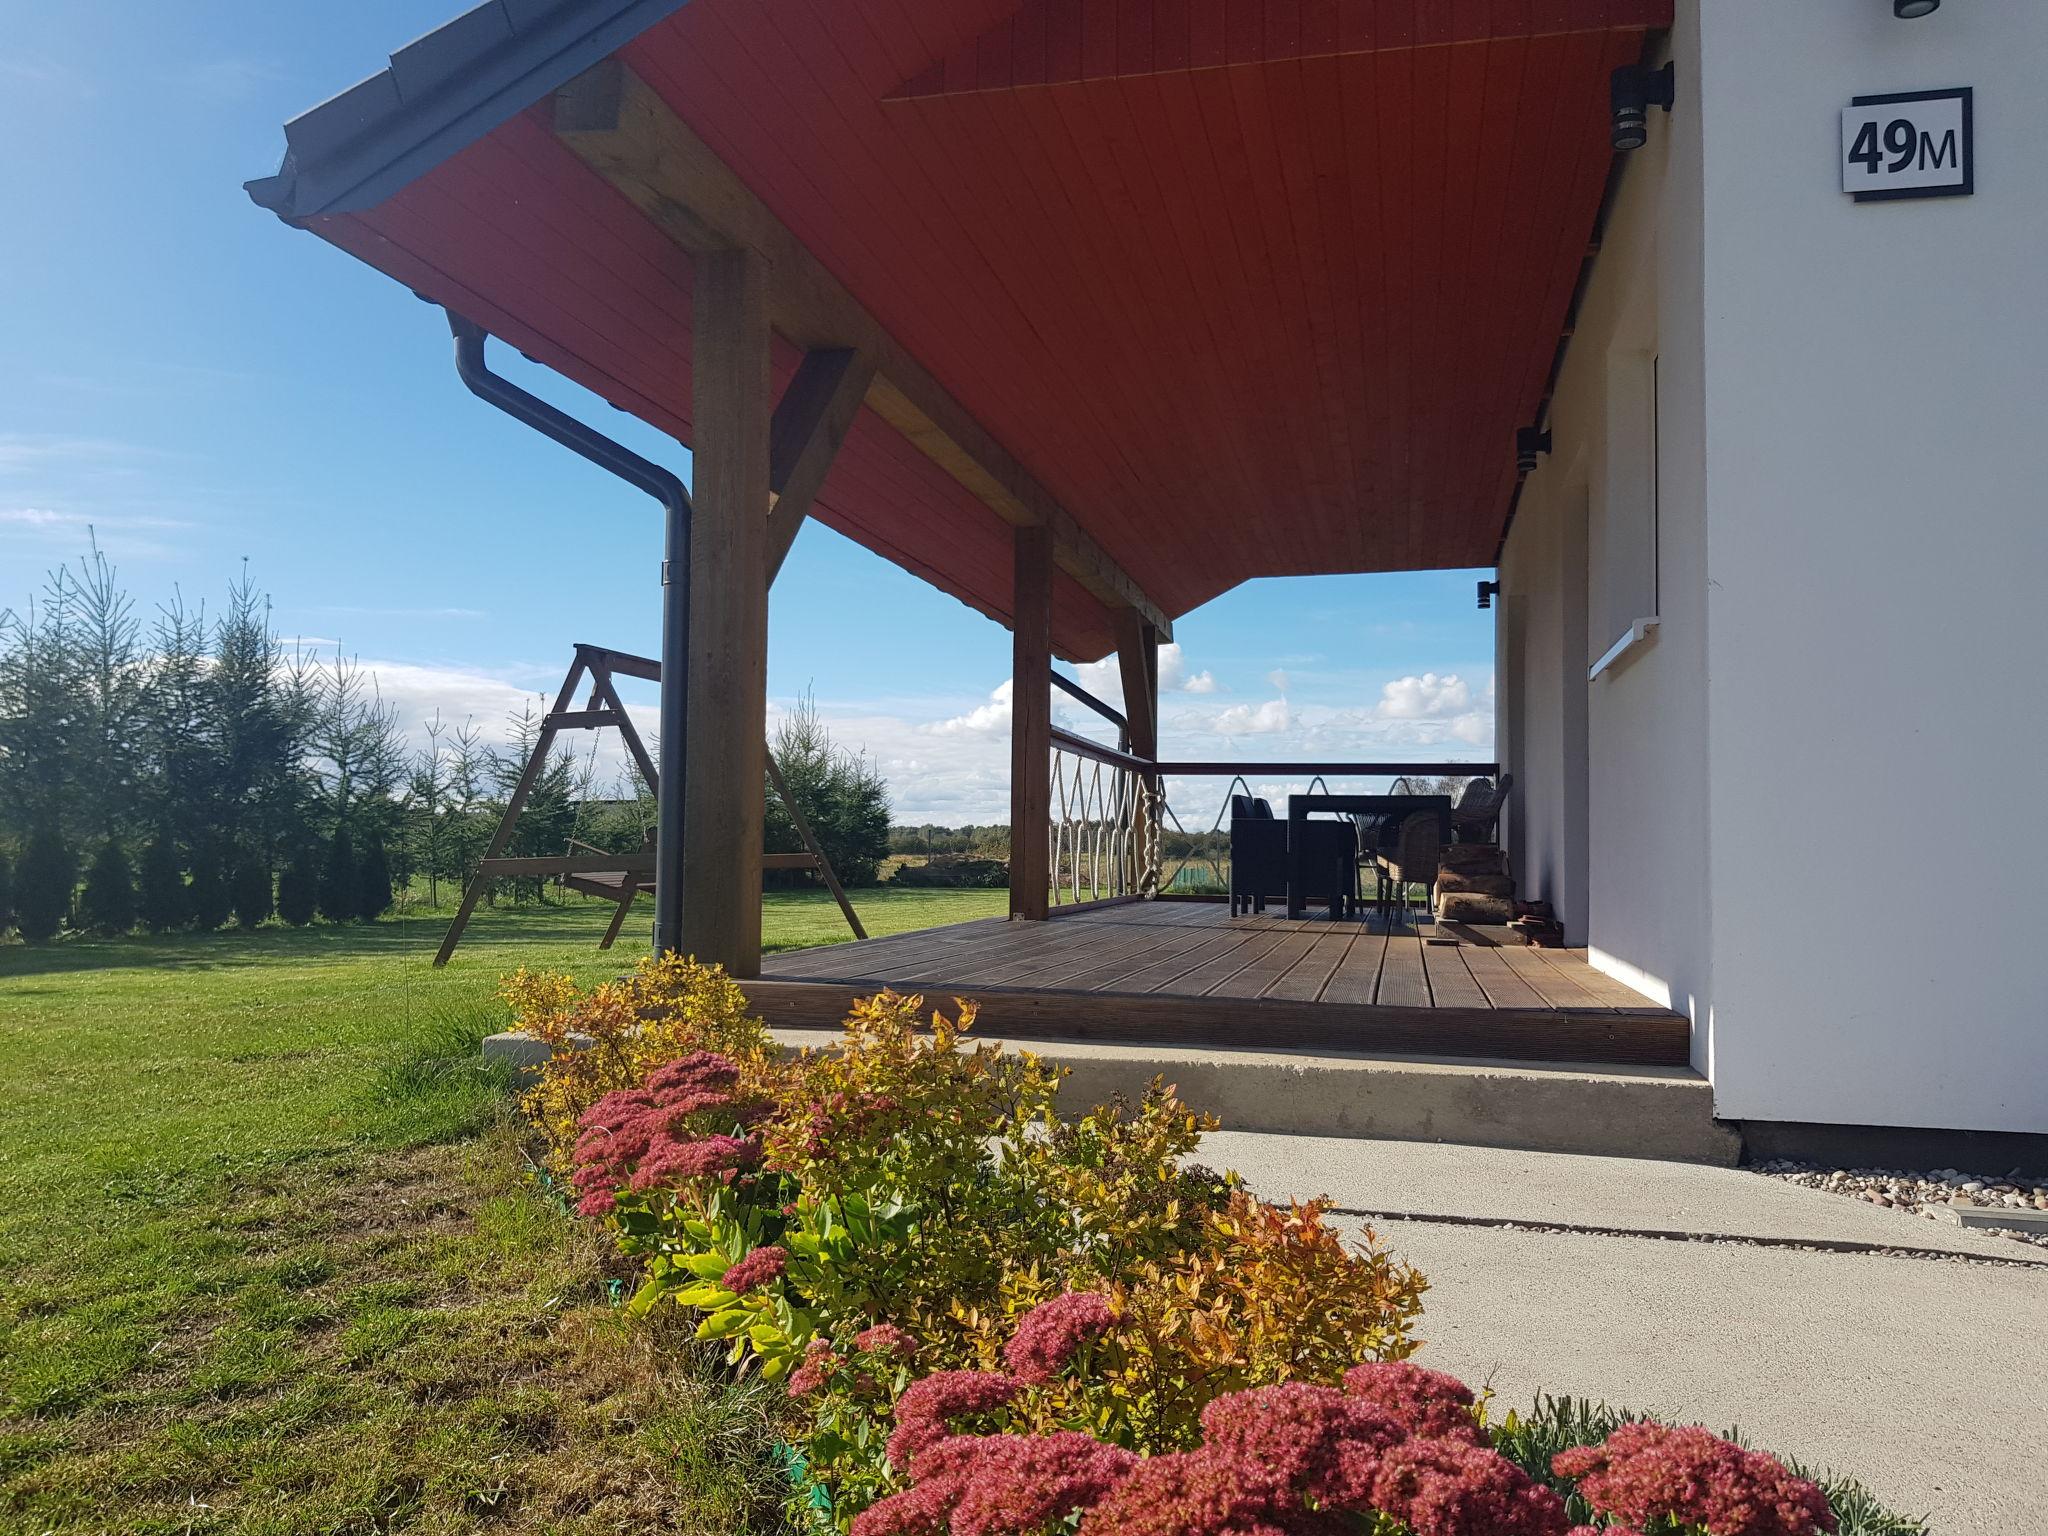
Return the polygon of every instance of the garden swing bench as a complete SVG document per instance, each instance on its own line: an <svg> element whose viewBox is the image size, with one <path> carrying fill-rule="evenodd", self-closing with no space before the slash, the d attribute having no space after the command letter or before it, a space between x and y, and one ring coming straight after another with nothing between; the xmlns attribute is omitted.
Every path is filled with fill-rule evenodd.
<svg viewBox="0 0 2048 1536"><path fill-rule="evenodd" d="M542 719L530 755L433 963L437 968L448 963L477 905L493 879L550 876L583 894L617 903L599 948L606 951L613 945L637 896L654 890L656 858L652 831L639 851L620 855L570 839L571 850L559 855L504 857L518 820L561 731L616 728L650 792L657 792L658 772L615 689L615 674L659 684L661 665L652 659L578 642L574 661L549 711ZM838 905L856 940L868 936L823 850L786 785L771 750L764 753L768 781L804 845L804 852L763 854L763 870L808 870L817 872ZM583 679L589 679L590 695L585 709L572 708Z"/></svg>

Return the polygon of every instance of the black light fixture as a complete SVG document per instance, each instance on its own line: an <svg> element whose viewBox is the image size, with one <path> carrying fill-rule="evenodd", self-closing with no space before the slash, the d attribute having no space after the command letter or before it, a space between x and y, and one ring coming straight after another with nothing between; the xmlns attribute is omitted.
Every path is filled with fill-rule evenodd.
<svg viewBox="0 0 2048 1536"><path fill-rule="evenodd" d="M1640 66L1624 66L1613 71L1610 80L1610 98L1613 148L1622 152L1641 148L1647 140L1647 111L1650 106L1659 106L1669 113L1675 97L1675 65L1668 62L1661 69L1653 70Z"/></svg>
<svg viewBox="0 0 2048 1536"><path fill-rule="evenodd" d="M1517 471L1526 475L1536 469L1539 455L1548 455L1552 450L1552 436L1548 430L1534 427L1517 428L1515 439Z"/></svg>
<svg viewBox="0 0 2048 1536"><path fill-rule="evenodd" d="M1492 599L1501 591L1501 584L1497 581L1480 580L1477 585L1477 605L1480 610L1489 610L1492 605Z"/></svg>
<svg viewBox="0 0 2048 1536"><path fill-rule="evenodd" d="M1917 19L1931 14L1939 8L1940 0L1893 0L1893 12L1897 19Z"/></svg>

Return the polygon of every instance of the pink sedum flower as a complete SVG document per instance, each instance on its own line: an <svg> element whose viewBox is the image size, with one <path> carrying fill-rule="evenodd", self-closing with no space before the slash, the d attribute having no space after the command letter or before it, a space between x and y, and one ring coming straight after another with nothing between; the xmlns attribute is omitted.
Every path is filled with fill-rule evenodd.
<svg viewBox="0 0 2048 1536"><path fill-rule="evenodd" d="M1808 1536L1835 1531L1837 1522L1820 1488L1765 1454L1746 1450L1699 1427L1674 1427L1644 1421L1622 1426L1600 1445L1570 1449L1552 1458L1555 1473L1578 1480L1578 1491L1598 1512L1641 1525L1660 1519L1708 1528L1716 1536Z"/></svg>
<svg viewBox="0 0 2048 1536"><path fill-rule="evenodd" d="M1037 1305L1020 1318L1005 1349L1005 1361L1020 1380L1033 1384L1047 1384L1066 1367L1083 1344L1101 1336L1115 1321L1114 1311L1107 1297L1091 1292L1067 1292Z"/></svg>
<svg viewBox="0 0 2048 1536"><path fill-rule="evenodd" d="M762 1107L758 1102L737 1100L729 1090L738 1080L739 1068L725 1057L701 1051L655 1070L641 1087L606 1094L579 1117L581 1132L573 1151L573 1185L582 1198L578 1209L593 1217L611 1214L619 1191L644 1193L711 1177L727 1181L762 1161L758 1136L706 1132L711 1128L745 1127L759 1119ZM612 1202L597 1197L600 1192L610 1192Z"/></svg>
<svg viewBox="0 0 2048 1536"><path fill-rule="evenodd" d="M802 1363L791 1374L787 1388L788 1395L794 1399L800 1399L820 1390L827 1384L830 1374L840 1363L828 1341L815 1337L808 1343Z"/></svg>
<svg viewBox="0 0 2048 1536"><path fill-rule="evenodd" d="M1569 1524L1563 1501L1495 1452L1455 1439L1409 1439L1389 1449L1382 1458L1372 1495L1373 1507L1406 1523L1415 1536L1564 1536Z"/></svg>
<svg viewBox="0 0 2048 1536"><path fill-rule="evenodd" d="M891 1354L907 1360L915 1353L915 1343L910 1334L896 1325L885 1323L872 1326L855 1336L854 1347L861 1353Z"/></svg>
<svg viewBox="0 0 2048 1536"><path fill-rule="evenodd" d="M723 1288L737 1295L743 1295L779 1278L787 1271L788 1251L778 1246L762 1246L751 1251L729 1267L720 1282Z"/></svg>
<svg viewBox="0 0 2048 1536"><path fill-rule="evenodd" d="M1453 1376L1403 1362L1368 1362L1352 1368L1344 1377L1344 1389L1348 1395L1376 1405L1414 1436L1426 1438L1454 1438L1482 1447L1489 1444L1485 1433L1471 1413L1474 1395L1470 1388Z"/></svg>
<svg viewBox="0 0 2048 1536"><path fill-rule="evenodd" d="M1135 1454L1074 1431L1042 1436L998 1435L949 1437L919 1453L912 1464L913 1487L876 1504L854 1523L854 1536L897 1536L916 1531L946 1532L950 1536L1033 1536L1049 1524L1094 1506L1139 1463Z"/></svg>
<svg viewBox="0 0 2048 1536"><path fill-rule="evenodd" d="M1269 1479L1248 1476L1243 1464L1207 1450L1150 1457L1141 1461L1080 1521L1079 1536L1325 1536L1343 1536L1355 1528L1337 1516L1306 1512L1297 1498L1277 1496Z"/></svg>
<svg viewBox="0 0 2048 1536"><path fill-rule="evenodd" d="M907 1387L895 1406L895 1426L887 1445L888 1459L898 1470L908 1471L920 1453L951 1437L953 1419L991 1412L1013 1401L1025 1385L1018 1378L998 1373L955 1370L938 1372L922 1378Z"/></svg>
<svg viewBox="0 0 2048 1536"><path fill-rule="evenodd" d="M1303 1383L1286 1383L1227 1394L1213 1400L1201 1411L1205 1452L1233 1464L1248 1483L1265 1482L1274 1493L1296 1501L1305 1493L1321 1508L1366 1511L1383 1452L1407 1438L1407 1432L1375 1405L1345 1396L1335 1389Z"/></svg>

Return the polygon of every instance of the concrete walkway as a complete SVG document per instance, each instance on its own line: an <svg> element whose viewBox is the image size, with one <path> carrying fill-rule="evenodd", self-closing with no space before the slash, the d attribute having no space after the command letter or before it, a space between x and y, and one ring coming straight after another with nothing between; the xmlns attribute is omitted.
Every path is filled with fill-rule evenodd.
<svg viewBox="0 0 2048 1536"><path fill-rule="evenodd" d="M1203 1144L1202 1161L1236 1169L1264 1196L1328 1194L1429 1276L1420 1361L1492 1387L1507 1406L1528 1402L1538 1391L1595 1398L1718 1429L1738 1426L1760 1446L1854 1475L1897 1510L1929 1516L1936 1532L2027 1531L2039 1525L2041 1464L2035 1419L2048 1353L2048 1251L1732 1170L1635 1160L1404 1143L1220 1132Z"/></svg>

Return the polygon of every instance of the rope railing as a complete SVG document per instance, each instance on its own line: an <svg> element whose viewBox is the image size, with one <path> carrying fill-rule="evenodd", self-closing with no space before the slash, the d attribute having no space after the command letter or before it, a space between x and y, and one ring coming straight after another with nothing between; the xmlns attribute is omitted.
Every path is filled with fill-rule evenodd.
<svg viewBox="0 0 2048 1536"><path fill-rule="evenodd" d="M1152 761L1056 727L1051 732L1051 813L1048 831L1054 908L1172 892L1194 895L1229 890L1229 814L1232 794L1253 794L1252 781L1299 783L1304 792L1327 791L1331 778L1498 777L1496 762L1285 762L1240 764ZM1165 793L1168 779L1228 778L1208 828L1191 831Z"/></svg>
<svg viewBox="0 0 2048 1536"><path fill-rule="evenodd" d="M1049 848L1053 907L1153 894L1159 887L1159 780L1150 762L1057 728L1052 731Z"/></svg>

